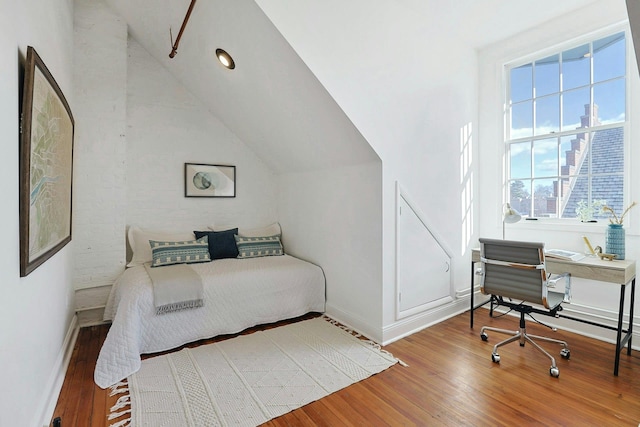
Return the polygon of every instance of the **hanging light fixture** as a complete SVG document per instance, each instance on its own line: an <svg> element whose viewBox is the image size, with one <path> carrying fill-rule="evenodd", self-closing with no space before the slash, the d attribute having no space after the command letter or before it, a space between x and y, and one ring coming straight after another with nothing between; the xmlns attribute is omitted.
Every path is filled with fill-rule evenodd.
<svg viewBox="0 0 640 427"><path fill-rule="evenodd" d="M188 9L185 17L182 24L175 42L174 43L173 38L170 27L170 33L172 44L172 49L169 55L170 58L174 58L177 53L178 46L181 38L191 14L197 0L192 0Z"/></svg>
<svg viewBox="0 0 640 427"><path fill-rule="evenodd" d="M233 59L225 50L219 48L217 49L216 50L216 56L220 62L223 66L229 69L234 69L235 67L235 63Z"/></svg>

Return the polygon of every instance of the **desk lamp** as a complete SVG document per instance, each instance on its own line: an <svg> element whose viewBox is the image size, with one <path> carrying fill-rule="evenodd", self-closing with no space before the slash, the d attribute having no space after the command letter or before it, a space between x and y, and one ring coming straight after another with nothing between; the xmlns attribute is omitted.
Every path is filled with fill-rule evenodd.
<svg viewBox="0 0 640 427"><path fill-rule="evenodd" d="M503 240L505 240L505 223L515 223L521 220L521 214L516 210L511 207L509 203L505 203L503 206L502 235Z"/></svg>

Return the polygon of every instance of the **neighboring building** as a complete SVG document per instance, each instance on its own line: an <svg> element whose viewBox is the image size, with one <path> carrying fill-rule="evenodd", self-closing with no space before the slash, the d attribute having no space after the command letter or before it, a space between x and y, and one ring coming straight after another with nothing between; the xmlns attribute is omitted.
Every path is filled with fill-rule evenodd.
<svg viewBox="0 0 640 427"><path fill-rule="evenodd" d="M591 200L605 200L607 205L617 213L622 213L624 201L623 195L624 177L620 172L624 170L624 131L622 126L598 131L594 133L591 143L588 142L590 133L581 133L571 142L572 150L565 152L566 161L560 173L564 176L571 176L572 178L563 179L560 188L560 195L565 195L561 204L561 217L575 217L577 204L581 200L588 200L588 174L592 176L592 189ZM597 105L594 105L594 112L590 114L590 106L585 104L585 115L581 117L582 128L600 125ZM550 198L549 208L555 205L555 197L558 197L558 184L556 180L554 198ZM608 214L596 212L594 218L608 218ZM587 161L591 150L591 162Z"/></svg>

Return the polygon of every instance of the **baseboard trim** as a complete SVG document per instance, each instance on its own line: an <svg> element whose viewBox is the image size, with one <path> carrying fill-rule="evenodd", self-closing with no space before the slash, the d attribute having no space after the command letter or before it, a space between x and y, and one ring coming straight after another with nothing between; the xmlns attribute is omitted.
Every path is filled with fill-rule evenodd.
<svg viewBox="0 0 640 427"><path fill-rule="evenodd" d="M46 387L46 399L42 402L39 413L39 422L35 425L40 425L46 427L50 425L64 380L78 335L79 329L78 319L75 314L71 321L60 351Z"/></svg>
<svg viewBox="0 0 640 427"><path fill-rule="evenodd" d="M78 323L80 328L99 325L109 323L103 320L105 308L103 305L98 307L86 308L77 310L76 315L78 318Z"/></svg>
<svg viewBox="0 0 640 427"><path fill-rule="evenodd" d="M370 325L361 318L346 312L331 304L327 304L326 314L341 323L359 333L383 345L387 345L400 339L459 314L469 309L469 301L465 299L460 299L451 302L399 320L379 330L372 330Z"/></svg>
<svg viewBox="0 0 640 427"><path fill-rule="evenodd" d="M469 297L457 299L452 302L397 321L382 328L382 337L379 331L371 330L371 325L367 324L363 319L341 310L337 307L327 304L327 315L381 344L386 345L469 310ZM609 330L568 319L554 318L544 318L546 323L559 329L615 344L615 331ZM564 305L564 313L590 321L615 326L617 322L617 312L610 310L573 303ZM634 330L633 337L633 350L640 350L640 330ZM480 302L485 296L477 294L475 302ZM634 324L640 324L640 318L634 316ZM628 316L625 312L624 319L628 323ZM488 309L488 305L481 308Z"/></svg>
<svg viewBox="0 0 640 427"><path fill-rule="evenodd" d="M469 301L465 299L460 299L434 308L413 316L399 320L383 328L383 334L384 338L382 344L386 345L441 322L445 320L460 314L469 309Z"/></svg>

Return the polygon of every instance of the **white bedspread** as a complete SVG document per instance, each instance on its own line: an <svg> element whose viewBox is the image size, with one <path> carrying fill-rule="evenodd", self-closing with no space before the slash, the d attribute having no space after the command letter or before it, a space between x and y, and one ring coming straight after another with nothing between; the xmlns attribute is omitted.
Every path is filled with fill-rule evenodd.
<svg viewBox="0 0 640 427"><path fill-rule="evenodd" d="M105 320L112 320L112 324L99 355L93 379L99 387L105 388L125 378L139 369L141 364L141 354L165 351L193 341L222 334L236 333L253 326L299 316L311 311L325 312L325 280L322 270L317 266L288 255L243 259L222 259L207 263L190 265L203 278L205 307L160 315L155 314L152 285L144 266L133 267L126 270L116 281L109 297L104 316Z"/></svg>

